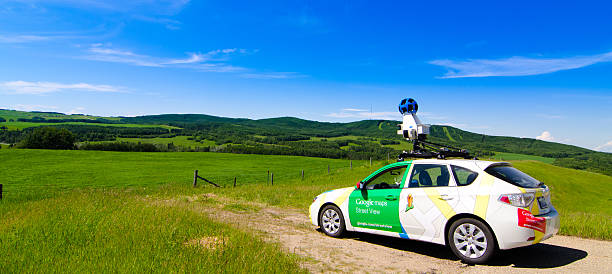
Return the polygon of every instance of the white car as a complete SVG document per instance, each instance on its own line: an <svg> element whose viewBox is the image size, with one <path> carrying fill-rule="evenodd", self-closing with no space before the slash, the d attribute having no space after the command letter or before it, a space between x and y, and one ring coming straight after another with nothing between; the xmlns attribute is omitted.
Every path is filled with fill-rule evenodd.
<svg viewBox="0 0 612 274"><path fill-rule="evenodd" d="M550 237L558 232L560 225L559 215L551 204L549 188L537 180L513 167L509 163L472 160L448 160L426 159L393 163L376 171L353 187L344 188L325 192L317 196L309 209L311 221L316 226L320 226L323 232L332 237L339 237L346 231L364 232L447 245L463 261L471 264L484 262L492 256L496 249L508 249L535 244Z"/></svg>

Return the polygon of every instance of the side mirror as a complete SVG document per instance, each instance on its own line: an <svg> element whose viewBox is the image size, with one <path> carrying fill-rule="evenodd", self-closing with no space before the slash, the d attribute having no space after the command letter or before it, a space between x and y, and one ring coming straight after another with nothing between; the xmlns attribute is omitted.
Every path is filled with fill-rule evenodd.
<svg viewBox="0 0 612 274"><path fill-rule="evenodd" d="M361 181L359 181L356 186L356 189L362 189L363 187L363 182Z"/></svg>

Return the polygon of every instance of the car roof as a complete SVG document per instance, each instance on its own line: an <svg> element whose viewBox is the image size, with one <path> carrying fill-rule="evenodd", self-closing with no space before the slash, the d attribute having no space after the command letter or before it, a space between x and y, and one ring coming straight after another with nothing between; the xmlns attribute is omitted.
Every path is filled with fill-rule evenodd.
<svg viewBox="0 0 612 274"><path fill-rule="evenodd" d="M450 164L464 167L469 168L478 168L483 170L492 165L497 165L501 164L506 165L512 165L508 162L490 161L463 159L419 159L417 160L412 160L412 164Z"/></svg>

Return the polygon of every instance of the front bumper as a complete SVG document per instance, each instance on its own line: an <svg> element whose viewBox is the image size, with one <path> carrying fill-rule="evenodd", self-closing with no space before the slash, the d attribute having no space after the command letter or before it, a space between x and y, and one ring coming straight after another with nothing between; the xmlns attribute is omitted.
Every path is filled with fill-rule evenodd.
<svg viewBox="0 0 612 274"><path fill-rule="evenodd" d="M318 226L318 214L320 206L319 199L317 199L310 205L309 210L309 216L311 220L311 222L314 226Z"/></svg>

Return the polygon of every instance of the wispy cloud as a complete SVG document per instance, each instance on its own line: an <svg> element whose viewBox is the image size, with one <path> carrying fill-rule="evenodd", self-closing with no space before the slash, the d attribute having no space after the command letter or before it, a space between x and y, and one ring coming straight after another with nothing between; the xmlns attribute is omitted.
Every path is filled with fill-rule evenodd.
<svg viewBox="0 0 612 274"><path fill-rule="evenodd" d="M579 56L560 58L534 58L517 56L503 59L479 59L457 60L451 60L447 59L430 61L430 64L441 66L449 70L442 78L488 77L495 76L524 76L544 74L565 70L575 69L584 67L599 63L612 61L612 51L606 53L587 56Z"/></svg>
<svg viewBox="0 0 612 274"><path fill-rule="evenodd" d="M113 0L16 0L13 2L20 2L32 7L37 8L46 4L50 4L68 7L90 10L100 10L125 13L128 12L155 13L155 14L172 15L179 13L191 0L139 0L135 1Z"/></svg>
<svg viewBox="0 0 612 274"><path fill-rule="evenodd" d="M173 19L162 17L157 17L141 15L136 15L132 17L134 18L134 19L146 22L159 24L164 25L167 29L172 30L178 30L182 24L182 22Z"/></svg>
<svg viewBox="0 0 612 274"><path fill-rule="evenodd" d="M603 152L612 152L612 140L606 143L599 146L595 147L595 150Z"/></svg>
<svg viewBox="0 0 612 274"><path fill-rule="evenodd" d="M263 72L261 73L247 73L241 74L241 77L245 78L254 79L284 79L295 78L304 77L306 76L295 72Z"/></svg>
<svg viewBox="0 0 612 274"><path fill-rule="evenodd" d="M231 49L218 49L210 51L206 53L188 53L188 58L176 58L158 57L134 53L133 51L114 48L109 45L101 44L94 44L87 50L87 54L80 57L88 60L117 63L122 63L136 66L153 67L172 67L185 68L203 71L214 72L234 72L245 71L245 68L232 65L222 62L230 59L230 55L239 54L246 54L252 52L245 49L229 48Z"/></svg>
<svg viewBox="0 0 612 274"><path fill-rule="evenodd" d="M562 119L566 117L562 115L546 114L536 114L537 117L548 119Z"/></svg>
<svg viewBox="0 0 612 274"><path fill-rule="evenodd" d="M345 118L368 119L392 120L399 120L401 117L399 113L395 112L371 112L367 110L355 109L350 108L346 108L339 112L334 113L330 113L324 116L335 118Z"/></svg>
<svg viewBox="0 0 612 274"><path fill-rule="evenodd" d="M124 92L124 88L108 85L98 85L83 83L68 84L52 82L37 82L17 81L1 82L0 85L0 90L14 94L45 94L59 92L69 90L96 92Z"/></svg>
<svg viewBox="0 0 612 274"><path fill-rule="evenodd" d="M9 109L23 111L56 111L60 108L56 106L41 105L23 104L17 104L4 108Z"/></svg>
<svg viewBox="0 0 612 274"><path fill-rule="evenodd" d="M349 108L345 108L343 109L342 110L342 111L351 112L364 112L369 111L365 109Z"/></svg>
<svg viewBox="0 0 612 274"><path fill-rule="evenodd" d="M11 44L36 42L50 40L56 38L52 36L30 35L0 35L0 43L9 43Z"/></svg>
<svg viewBox="0 0 612 274"><path fill-rule="evenodd" d="M83 114L85 109L84 107L77 107L73 109L72 108L69 112L65 113L71 115L76 114Z"/></svg>
<svg viewBox="0 0 612 274"><path fill-rule="evenodd" d="M185 59L174 59L170 60L166 63L164 64L186 64L197 63L201 62L205 60L205 56L203 54L197 53L189 53L190 57L189 57Z"/></svg>

